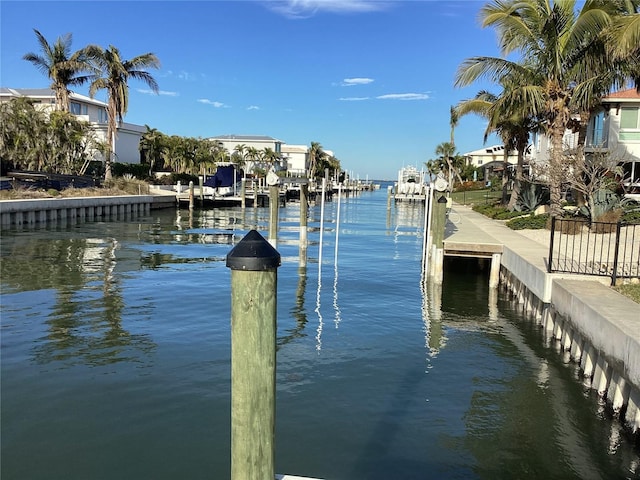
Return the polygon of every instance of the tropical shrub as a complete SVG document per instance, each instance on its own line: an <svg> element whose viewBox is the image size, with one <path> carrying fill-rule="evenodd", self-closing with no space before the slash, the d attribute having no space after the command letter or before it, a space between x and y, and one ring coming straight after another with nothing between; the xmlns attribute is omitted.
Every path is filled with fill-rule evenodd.
<svg viewBox="0 0 640 480"><path fill-rule="evenodd" d="M594 192L588 199L588 205L580 207L580 214L590 218L593 221L605 221L601 219L609 212L621 208L621 198L614 192L605 188L601 188Z"/></svg>
<svg viewBox="0 0 640 480"><path fill-rule="evenodd" d="M140 180L150 180L149 175L148 166L143 164L117 163L112 163L112 175L116 177L123 177L126 175L130 175Z"/></svg>
<svg viewBox="0 0 640 480"><path fill-rule="evenodd" d="M616 231L617 227L617 223L621 220L622 216L622 209L612 209L602 214L597 220L592 222L591 227L591 231L594 233L612 233Z"/></svg>
<svg viewBox="0 0 640 480"><path fill-rule="evenodd" d="M532 212L538 207L549 203L549 192L548 188L542 185L528 182L522 182L521 190L514 210Z"/></svg>
<svg viewBox="0 0 640 480"><path fill-rule="evenodd" d="M510 211L506 208L495 204L479 204L472 207L473 210L486 216L493 219L500 220L506 220L517 217L522 216L522 212Z"/></svg>
<svg viewBox="0 0 640 480"><path fill-rule="evenodd" d="M480 190L484 188L484 182L482 181L464 181L460 184L455 186L454 191L458 192L461 191L469 191Z"/></svg>
<svg viewBox="0 0 640 480"><path fill-rule="evenodd" d="M548 228L549 214L545 214L537 215L529 214L531 215L517 217L510 220L505 225L514 230L533 229L543 229Z"/></svg>

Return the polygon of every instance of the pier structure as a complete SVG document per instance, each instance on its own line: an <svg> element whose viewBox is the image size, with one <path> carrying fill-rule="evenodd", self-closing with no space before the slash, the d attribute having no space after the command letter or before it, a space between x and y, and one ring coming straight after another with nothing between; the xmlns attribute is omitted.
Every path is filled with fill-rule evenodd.
<svg viewBox="0 0 640 480"><path fill-rule="evenodd" d="M522 309L526 316L543 330L546 342L564 356L578 365L585 385L594 390L606 401L607 407L633 435L640 435L640 317L638 304L610 288L609 278L546 272L549 250L547 246L480 214L465 206L456 205L453 210L459 217L459 221L446 223L443 244L443 257L464 257L491 258L490 286L503 288Z"/></svg>
<svg viewBox="0 0 640 480"><path fill-rule="evenodd" d="M152 186L154 192L160 192L174 195L178 204L190 204L195 201L198 206L208 205L215 206L268 207L272 194L268 185L264 185L260 182L243 179L240 186L236 190L221 194L217 193L210 188L199 185L188 186L179 184L166 186ZM307 188L307 201L315 202L322 194L322 190L319 184L304 177L278 177L279 183L279 194L278 201L280 206L284 206L288 202L299 202L301 190L303 185ZM363 192L376 190L379 186L367 181L348 180L340 184L334 182L328 183L324 191L325 199L332 199L333 195L339 193L345 196L359 194ZM417 196L415 200L421 200Z"/></svg>

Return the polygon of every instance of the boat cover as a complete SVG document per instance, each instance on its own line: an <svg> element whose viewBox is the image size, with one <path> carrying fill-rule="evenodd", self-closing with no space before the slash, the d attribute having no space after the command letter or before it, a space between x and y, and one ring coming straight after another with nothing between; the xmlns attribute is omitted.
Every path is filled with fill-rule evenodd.
<svg viewBox="0 0 640 480"><path fill-rule="evenodd" d="M206 186L215 188L220 187L228 187L238 182L242 179L242 170L238 170L232 165L228 165L226 166L218 166L216 172L213 176L207 178L203 185ZM235 182L234 179L234 171L235 173Z"/></svg>

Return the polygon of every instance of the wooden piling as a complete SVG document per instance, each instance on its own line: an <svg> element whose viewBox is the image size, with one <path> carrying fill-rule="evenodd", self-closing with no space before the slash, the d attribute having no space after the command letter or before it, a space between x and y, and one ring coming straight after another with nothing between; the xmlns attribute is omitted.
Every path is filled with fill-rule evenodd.
<svg viewBox="0 0 640 480"><path fill-rule="evenodd" d="M446 218L446 208L447 200L444 194L440 194L433 204L432 217L432 224L431 222L433 243L432 246L433 252L431 258L432 265L431 269L432 273L433 281L442 285L443 279L444 245L444 234Z"/></svg>
<svg viewBox="0 0 640 480"><path fill-rule="evenodd" d="M275 478L275 409L276 361L277 277L277 269L281 262L280 254L255 230L251 230L228 254L226 264L231 270L231 476L231 480L259 480Z"/></svg>
<svg viewBox="0 0 640 480"><path fill-rule="evenodd" d="M279 203L279 188L276 184L275 186L269 186L269 207L270 211L269 224L269 236L268 234L269 242L273 247L277 246L278 217Z"/></svg>

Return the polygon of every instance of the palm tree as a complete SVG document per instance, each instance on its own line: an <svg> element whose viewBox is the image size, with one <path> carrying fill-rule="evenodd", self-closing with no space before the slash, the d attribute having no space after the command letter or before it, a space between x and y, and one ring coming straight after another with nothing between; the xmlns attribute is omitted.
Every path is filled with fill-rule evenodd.
<svg viewBox="0 0 640 480"><path fill-rule="evenodd" d="M96 77L91 83L89 91L90 96L94 97L97 91L103 89L107 91L107 109L108 121L107 136L110 143L110 151L105 160L105 179L111 179L111 156L115 151L115 143L117 132L117 123L121 123L128 110L128 83L130 79L143 80L156 94L158 90L158 85L155 79L144 69L153 68L159 68L160 64L158 58L152 53L148 53L137 56L129 60L123 60L118 49L111 45L105 50L98 46L89 46L84 50L91 59L100 73Z"/></svg>
<svg viewBox="0 0 640 480"><path fill-rule="evenodd" d="M640 58L640 15L638 15L638 1L628 7L635 8L635 10L624 12L616 18L613 24L607 33L607 39L606 43L610 53L614 59L619 60L627 59L638 64L637 59ZM637 89L640 93L640 74L636 71L632 76Z"/></svg>
<svg viewBox="0 0 640 480"><path fill-rule="evenodd" d="M456 176L461 184L462 180L457 169L456 169L452 163L452 159L455 155L455 147L453 143L447 142L443 142L436 147L435 152L438 156L442 158L447 167L449 187L452 191L455 178Z"/></svg>
<svg viewBox="0 0 640 480"><path fill-rule="evenodd" d="M243 169L245 162L245 155L248 148L245 144L237 144L234 148L233 155L232 153L232 158L236 160L239 167Z"/></svg>
<svg viewBox="0 0 640 480"><path fill-rule="evenodd" d="M312 142L309 151L309 175L310 179L314 179L317 173L318 165L326 156L322 146L319 142Z"/></svg>
<svg viewBox="0 0 640 480"><path fill-rule="evenodd" d="M627 2L623 0L587 0L578 12L575 0L495 0L480 9L483 26L495 26L504 58L486 57L473 57L464 61L456 75L456 86L465 86L482 77L487 77L498 83L505 75L522 80L510 97L527 109L529 115L539 118L551 140L549 167L549 178L552 216L561 214L561 189L563 178L563 135L572 124L575 114L588 110L588 106L614 88L623 76L621 64L617 64L605 55L602 49L605 34L620 15L637 7L637 1ZM525 60L521 63L506 60L506 56L514 52L520 52Z"/></svg>
<svg viewBox="0 0 640 480"><path fill-rule="evenodd" d="M159 165L162 160L162 156L164 148L164 141L165 135L156 129L145 125L147 131L142 134L139 145L139 149L143 158L141 160L149 165L149 176L153 175L153 170Z"/></svg>
<svg viewBox="0 0 640 480"><path fill-rule="evenodd" d="M450 109L450 142L454 147L454 151L455 149L455 144L454 135L455 129L457 126L459 122L459 113L455 106L451 106Z"/></svg>
<svg viewBox="0 0 640 480"><path fill-rule="evenodd" d="M517 201L523 179L523 170L524 158L529 142L529 136L535 127L534 119L529 115L523 105L518 103L518 99L511 98L512 91L519 83L516 79L505 76L500 81L503 90L499 96L485 90L480 91L473 99L463 100L457 105L456 109L459 116L474 113L484 117L488 121L484 136L485 143L492 132L496 132L504 144L503 171L503 184L502 203L507 205L507 181L508 155L511 150L516 149L518 153L515 180L507 207L513 209Z"/></svg>
<svg viewBox="0 0 640 480"><path fill-rule="evenodd" d="M271 167L275 167L276 163L280 161L281 157L279 153L275 152L272 148L268 147L265 147L263 151L263 157L265 162Z"/></svg>
<svg viewBox="0 0 640 480"><path fill-rule="evenodd" d="M91 75L80 75L84 72L91 72L91 67L87 61L84 49L71 54L72 35L68 33L59 37L52 46L39 31L34 29L42 53L35 53L31 52L24 55L23 59L30 62L52 81L50 88L55 92L56 104L56 110L69 111L70 86L82 85L90 80Z"/></svg>

